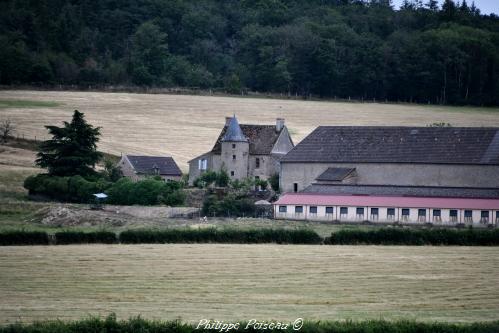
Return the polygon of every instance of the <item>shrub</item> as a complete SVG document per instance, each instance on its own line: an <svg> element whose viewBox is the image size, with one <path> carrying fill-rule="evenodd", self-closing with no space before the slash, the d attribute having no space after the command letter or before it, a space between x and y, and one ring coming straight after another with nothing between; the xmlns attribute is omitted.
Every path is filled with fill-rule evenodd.
<svg viewBox="0 0 499 333"><path fill-rule="evenodd" d="M107 200L108 203L122 205L149 205L164 204L172 206L175 206L183 204L185 200L185 193L183 192L181 183L177 182L165 182L162 180L151 178L135 182L134 182L127 178L122 178L111 186L106 192L109 196Z"/></svg>
<svg viewBox="0 0 499 333"><path fill-rule="evenodd" d="M159 230L130 230L122 232L119 236L120 242L126 244L153 243L239 243L243 244L252 243L267 243L290 244L321 244L322 238L313 231L305 229L294 230L276 229L260 229L248 230L226 229L219 229L210 228L208 229L181 229Z"/></svg>
<svg viewBox="0 0 499 333"><path fill-rule="evenodd" d="M49 238L47 232L35 231L6 231L0 233L0 245L4 246L9 245L49 245Z"/></svg>
<svg viewBox="0 0 499 333"><path fill-rule="evenodd" d="M226 170L222 169L219 173L211 170L204 172L201 176L194 180L193 184L195 187L204 188L209 186L213 184L220 187L226 187L229 185L230 179Z"/></svg>
<svg viewBox="0 0 499 333"><path fill-rule="evenodd" d="M499 229L489 230L477 230L473 229L463 230L441 229L407 229L385 228L367 231L359 230L341 230L332 234L331 237L326 238L325 243L330 244L346 245L365 244L392 245L443 245L482 246L495 246L499 245Z"/></svg>
<svg viewBox="0 0 499 333"><path fill-rule="evenodd" d="M205 215L214 216L251 216L256 214L256 207L252 199L246 198L239 198L233 195L228 195L222 199L218 199L216 196L212 195L206 198L203 205L202 213Z"/></svg>
<svg viewBox="0 0 499 333"><path fill-rule="evenodd" d="M93 194L102 192L111 186L111 183L99 178L95 181L91 181L79 176L64 177L52 176L45 174L40 174L36 175L30 176L24 181L24 187L29 190L30 194L42 195L56 200L83 203L88 203L94 201Z"/></svg>
<svg viewBox="0 0 499 333"><path fill-rule="evenodd" d="M279 192L279 174L274 174L269 178L269 182L271 186L271 187L275 192Z"/></svg>
<svg viewBox="0 0 499 333"><path fill-rule="evenodd" d="M57 232L55 235L56 244L60 245L69 244L99 243L110 244L117 243L118 240L116 235L114 232L102 231L90 232L68 231L63 231L61 232Z"/></svg>

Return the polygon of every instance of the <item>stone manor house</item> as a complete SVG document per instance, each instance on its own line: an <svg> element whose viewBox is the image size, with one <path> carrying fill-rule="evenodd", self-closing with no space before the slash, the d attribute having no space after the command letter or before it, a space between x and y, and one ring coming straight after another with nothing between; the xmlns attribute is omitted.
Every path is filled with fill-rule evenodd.
<svg viewBox="0 0 499 333"><path fill-rule="evenodd" d="M276 119L275 125L267 125L239 124L235 115L232 117L227 117L225 124L211 151L203 154L189 161L189 184L192 185L195 179L199 177L202 173L208 170L219 171L225 168L231 179L242 179L250 177L258 179L267 179L273 175L279 173L279 162L294 146L292 139L285 124L285 120L281 118Z"/></svg>

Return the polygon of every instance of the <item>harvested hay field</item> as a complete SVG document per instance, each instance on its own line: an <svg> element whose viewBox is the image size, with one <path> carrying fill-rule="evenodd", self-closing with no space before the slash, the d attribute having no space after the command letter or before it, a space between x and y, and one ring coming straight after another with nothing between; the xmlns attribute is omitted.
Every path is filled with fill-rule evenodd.
<svg viewBox="0 0 499 333"><path fill-rule="evenodd" d="M495 109L366 103L351 103L224 97L114 93L81 92L19 91L0 91L0 100L10 101L0 112L1 116L11 118L17 127L18 134L27 138L48 138L44 125L60 125L62 121L69 120L74 109L84 112L91 123L102 128L102 137L99 149L112 154L129 153L158 155L163 154L173 155L183 170L187 171L187 161L211 149L223 125L224 117L236 113L242 123L266 124L275 122L275 117L284 117L295 142L299 142L318 125L418 125L423 126L437 122L450 123L454 126L499 126L499 109Z"/></svg>
<svg viewBox="0 0 499 333"><path fill-rule="evenodd" d="M248 320L252 318L264 319L293 320L299 317L310 319L414 319L424 321L484 321L498 319L499 305L499 290L497 286L499 248L467 247L419 247L331 246L175 244L171 245L119 245L3 247L0 252L0 323L58 318L66 320L93 314L106 314L114 311L119 318L140 315L145 318L182 319L194 323L203 318L222 320Z"/></svg>

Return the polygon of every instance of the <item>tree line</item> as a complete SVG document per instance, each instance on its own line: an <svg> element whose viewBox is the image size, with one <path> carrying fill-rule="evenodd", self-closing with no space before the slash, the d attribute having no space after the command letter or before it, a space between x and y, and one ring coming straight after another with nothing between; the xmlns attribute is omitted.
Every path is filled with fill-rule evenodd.
<svg viewBox="0 0 499 333"><path fill-rule="evenodd" d="M381 100L439 104L499 105L499 18L495 15L482 15L472 2L445 0L441 7L436 0L406 0L400 10L395 10L389 0L204 0L196 1L174 0L6 0L0 2L0 85L127 85L151 87L181 87L207 89L218 89L237 94L247 91L272 92L292 95L365 100Z"/></svg>

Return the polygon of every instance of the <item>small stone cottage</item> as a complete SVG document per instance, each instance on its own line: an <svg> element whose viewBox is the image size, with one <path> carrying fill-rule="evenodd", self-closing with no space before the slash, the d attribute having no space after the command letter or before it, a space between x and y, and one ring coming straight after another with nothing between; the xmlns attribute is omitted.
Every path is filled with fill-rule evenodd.
<svg viewBox="0 0 499 333"><path fill-rule="evenodd" d="M152 176L159 176L166 181L181 181L182 173L178 166L172 157L154 156L123 155L118 164L124 176L136 181Z"/></svg>

